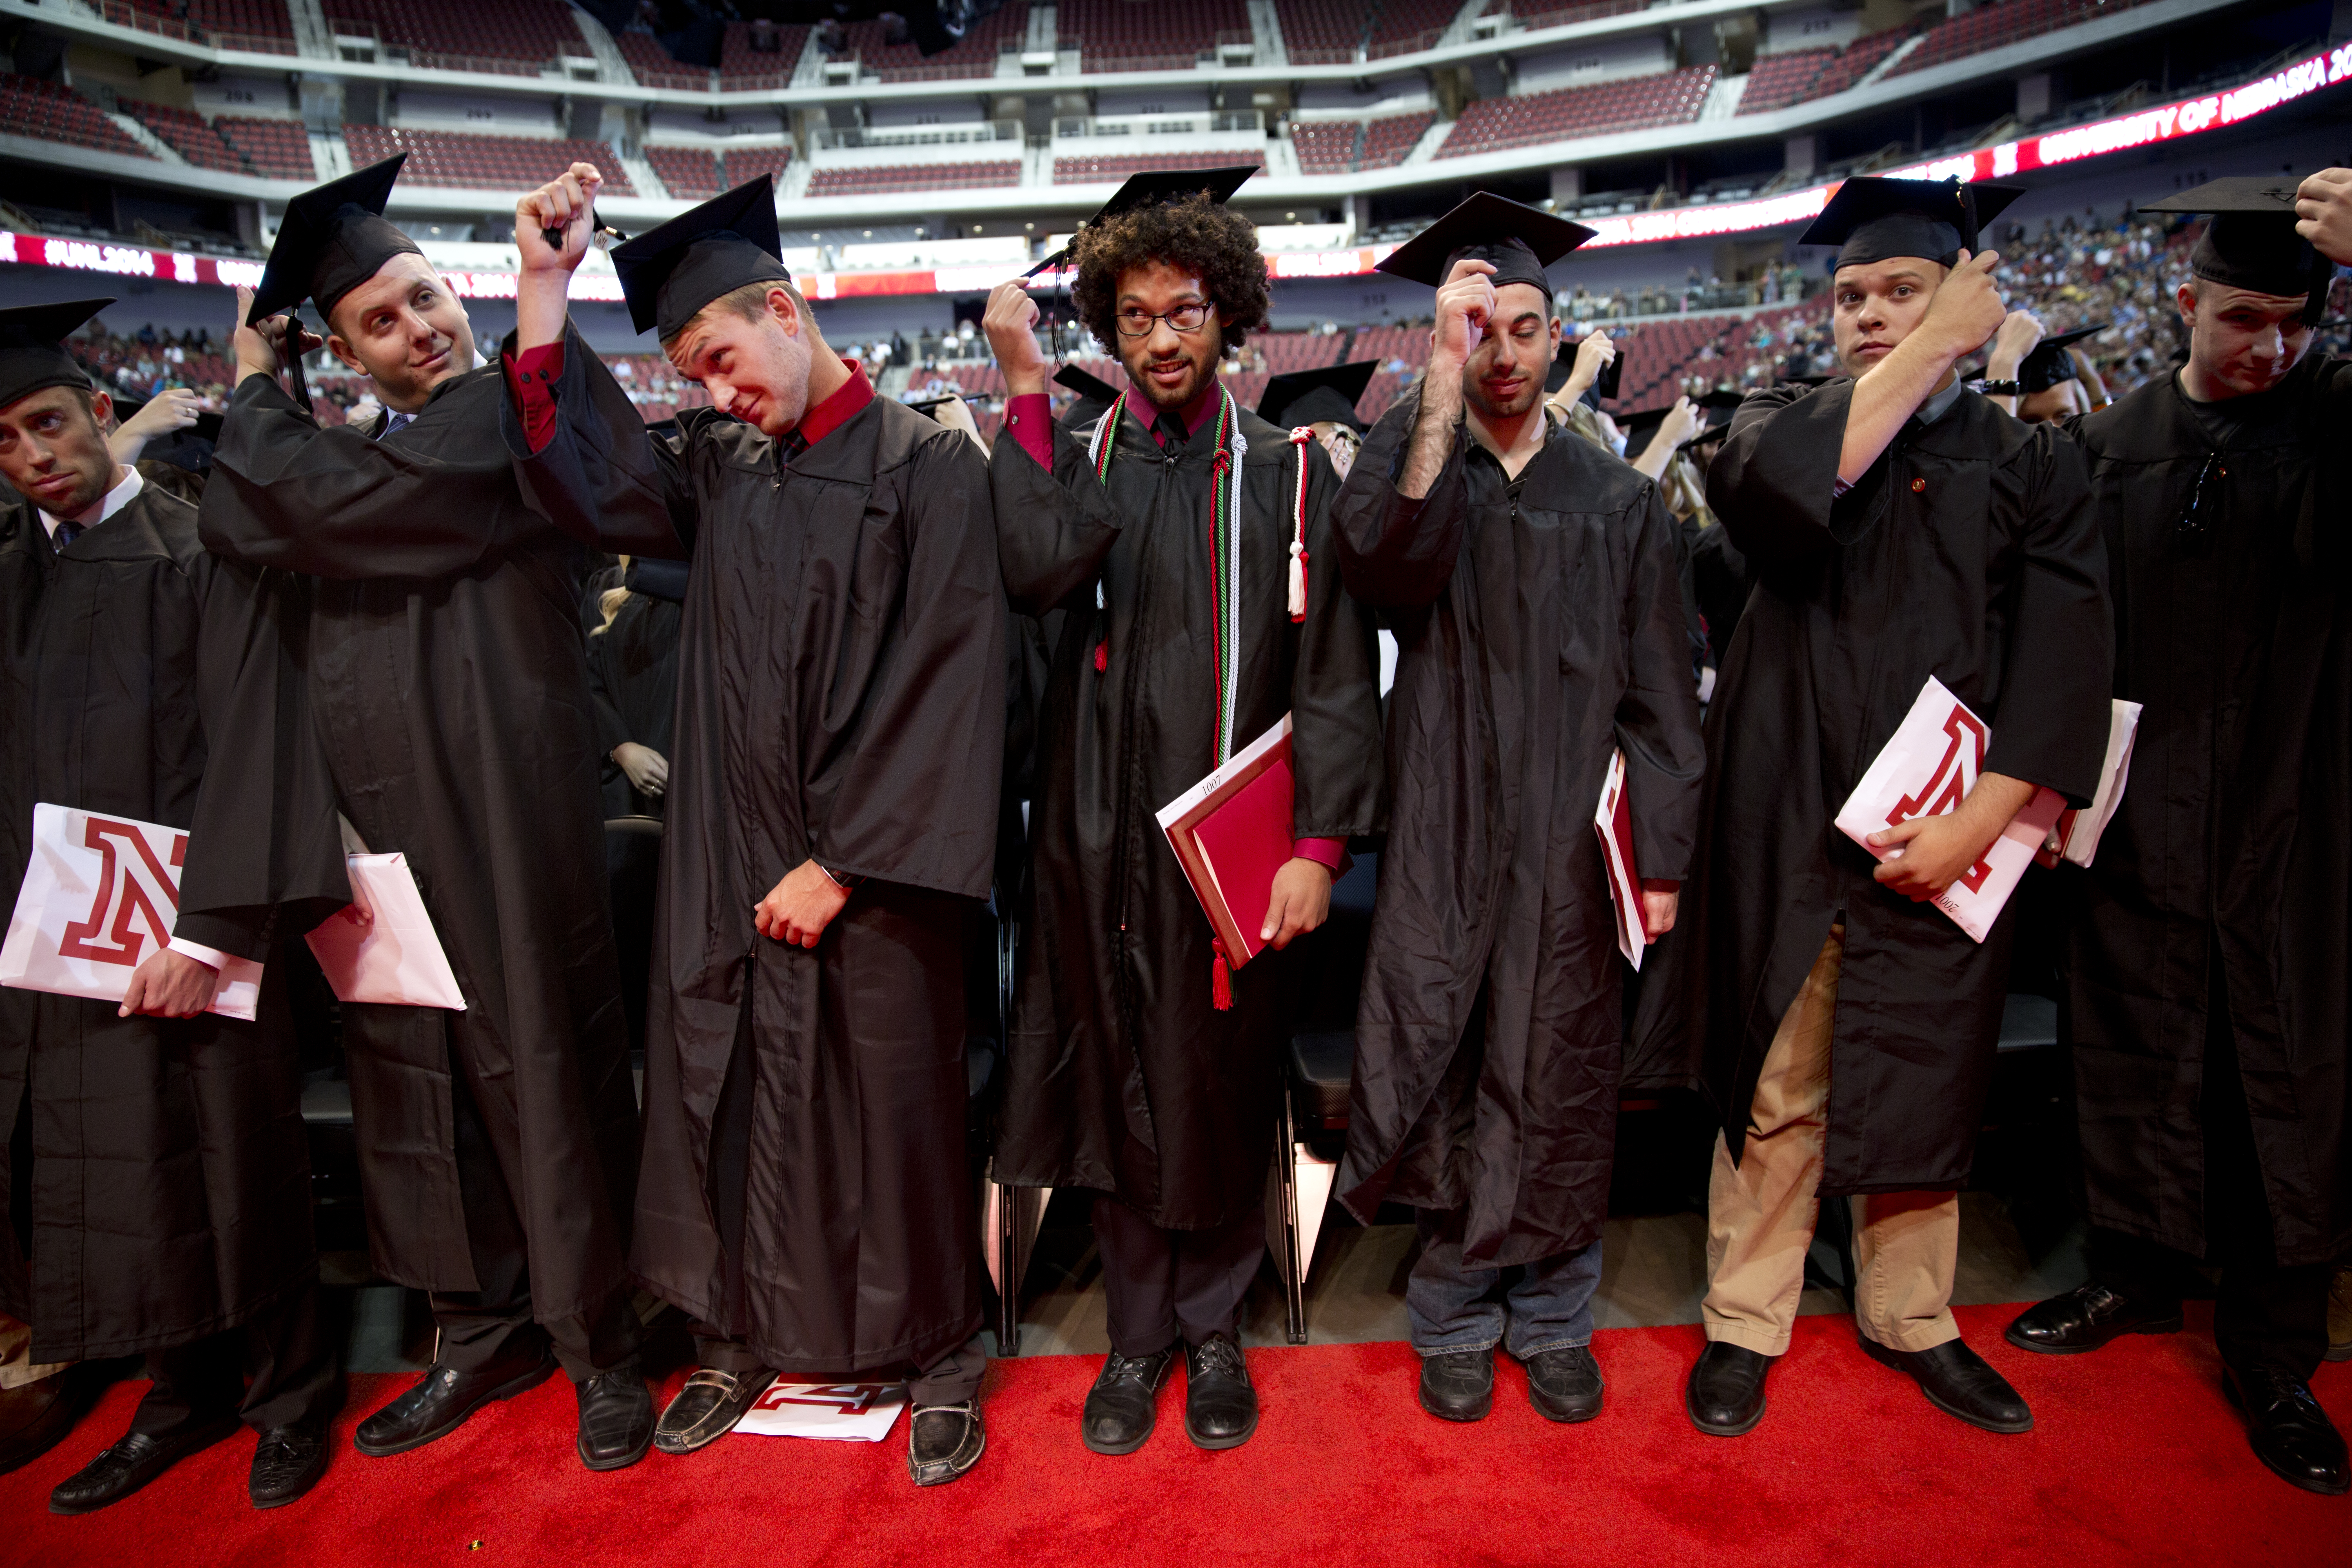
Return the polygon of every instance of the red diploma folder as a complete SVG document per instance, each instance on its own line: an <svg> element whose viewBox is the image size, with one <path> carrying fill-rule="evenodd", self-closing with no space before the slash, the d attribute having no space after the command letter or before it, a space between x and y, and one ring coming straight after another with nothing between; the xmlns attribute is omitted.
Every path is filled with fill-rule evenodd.
<svg viewBox="0 0 2352 1568"><path fill-rule="evenodd" d="M1157 814L1157 817L1233 968L1240 968L1258 952L1274 877L1292 857L1294 794L1289 714Z"/></svg>
<svg viewBox="0 0 2352 1568"><path fill-rule="evenodd" d="M1626 788L1626 770L1622 750L1613 751L1596 809L1594 826L1599 839L1612 901L1621 954L1638 972L1648 941L1634 853L1633 824Z"/></svg>

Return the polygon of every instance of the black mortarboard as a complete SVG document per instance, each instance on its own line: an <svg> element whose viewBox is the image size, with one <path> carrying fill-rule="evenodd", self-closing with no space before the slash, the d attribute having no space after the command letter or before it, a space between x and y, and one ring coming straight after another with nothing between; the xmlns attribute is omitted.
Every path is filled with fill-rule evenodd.
<svg viewBox="0 0 2352 1568"><path fill-rule="evenodd" d="M297 308L306 297L314 300L322 319L352 290L374 277L387 260L399 254L424 254L416 243L381 215L407 155L404 153L302 193L289 202L254 298L247 325Z"/></svg>
<svg viewBox="0 0 2352 1568"><path fill-rule="evenodd" d="M193 425L153 442L142 452L142 457L174 462L184 468L191 466L162 451L167 444L192 437L203 442L217 443L226 417L218 412L198 412ZM118 426L128 422L145 407L152 399L117 395L111 398L112 412Z"/></svg>
<svg viewBox="0 0 2352 1568"><path fill-rule="evenodd" d="M1601 399L1614 400L1618 395L1623 363L1623 353L1622 348L1601 371L1582 399L1595 407ZM1546 376L1545 390L1548 395L1561 390L1571 374L1575 358L1585 339L1563 339Z"/></svg>
<svg viewBox="0 0 2352 1568"><path fill-rule="evenodd" d="M1368 360L1279 374L1270 378L1257 402L1256 414L1273 425L1291 427L1328 421L1346 425L1363 435L1370 426L1359 417L1356 408L1380 363Z"/></svg>
<svg viewBox="0 0 2352 1568"><path fill-rule="evenodd" d="M1158 204L1177 201L1204 191L1214 203L1226 203L1249 178L1262 171L1258 164L1196 170L1147 170L1129 176L1104 206L1086 221L1094 224L1119 215ZM1024 279L1060 266L1067 259L1067 248L1051 254L1024 273Z"/></svg>
<svg viewBox="0 0 2352 1568"><path fill-rule="evenodd" d="M55 385L90 386L92 381L63 344L68 336L116 300L107 298L21 306L0 310L0 408L5 408L36 391Z"/></svg>
<svg viewBox="0 0 2352 1568"><path fill-rule="evenodd" d="M1973 253L1980 248L1979 230L2024 193L2022 188L1976 183L1854 176L1845 180L1797 243L1811 246L1840 245L1836 267L1861 265L1900 258L1919 258L1951 266L1963 247Z"/></svg>
<svg viewBox="0 0 2352 1568"><path fill-rule="evenodd" d="M2323 313L2334 266L2295 231L2297 183L2289 177L2255 175L2221 178L2165 200L2145 204L2141 211L2214 216L2190 254L2190 270L2195 276L2228 286L2276 296L2306 295L2305 323L2315 323Z"/></svg>
<svg viewBox="0 0 2352 1568"><path fill-rule="evenodd" d="M706 304L737 289L761 282L792 282L792 276L782 262L772 174L763 174L690 209L654 229L614 247L610 253L636 331L653 329L664 342L676 336Z"/></svg>
<svg viewBox="0 0 2352 1568"><path fill-rule="evenodd" d="M1664 419L1672 409L1672 404L1658 407L1636 412L1618 417L1615 422L1625 437L1623 456L1628 462L1642 455L1657 433Z"/></svg>
<svg viewBox="0 0 2352 1568"><path fill-rule="evenodd" d="M1053 377L1055 382L1076 394L1076 400L1059 422L1066 427L1075 429L1090 423L1107 411L1118 396L1118 389L1077 365L1066 363Z"/></svg>
<svg viewBox="0 0 2352 1568"><path fill-rule="evenodd" d="M2105 331L2109 323L2102 322L2066 332L2045 337L2020 363L2017 374L2021 395L2030 395L2046 391L2075 377L2077 371L2067 350L2073 345Z"/></svg>
<svg viewBox="0 0 2352 1568"><path fill-rule="evenodd" d="M1478 191L1376 264L1379 270L1433 287L1442 286L1456 260L1469 258L1486 261L1496 268L1489 281L1498 288L1510 284L1531 284L1549 295L1551 287L1544 268L1593 237L1595 230L1488 192Z"/></svg>

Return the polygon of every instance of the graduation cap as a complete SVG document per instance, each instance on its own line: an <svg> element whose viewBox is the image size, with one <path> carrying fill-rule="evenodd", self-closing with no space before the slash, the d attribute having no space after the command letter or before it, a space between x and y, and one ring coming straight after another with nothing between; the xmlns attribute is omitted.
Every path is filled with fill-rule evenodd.
<svg viewBox="0 0 2352 1568"><path fill-rule="evenodd" d="M2105 330L2109 323L2104 322L2046 337L2020 363L2017 376L2021 395L2044 392L2074 378L2077 371L2067 351L2070 347Z"/></svg>
<svg viewBox="0 0 2352 1568"><path fill-rule="evenodd" d="M111 297L15 307L0 310L0 409L15 404L34 392L56 385L89 387L92 381L64 345L65 339L115 301Z"/></svg>
<svg viewBox="0 0 2352 1568"><path fill-rule="evenodd" d="M1196 170L1147 170L1129 176L1106 205L1086 222L1095 225L1129 212L1205 193L1214 204L1227 203L1243 184L1261 170L1257 164ZM1024 274L1024 279L1064 265L1070 254L1067 247L1046 257Z"/></svg>
<svg viewBox="0 0 2352 1568"><path fill-rule="evenodd" d="M1054 376L1053 381L1076 394L1076 400L1061 422L1069 428L1088 423L1108 410L1118 396L1118 389L1081 367L1072 364L1063 366Z"/></svg>
<svg viewBox="0 0 2352 1568"><path fill-rule="evenodd" d="M1442 286L1455 261L1466 258L1486 261L1496 268L1489 281L1497 288L1514 284L1530 284L1549 295L1551 288L1544 268L1592 238L1597 231L1488 192L1476 192L1376 264L1376 269L1433 287Z"/></svg>
<svg viewBox="0 0 2352 1568"><path fill-rule="evenodd" d="M1622 348L1600 372L1581 400L1595 407L1601 399L1615 399L1618 395L1623 363ZM1559 391L1566 384L1572 371L1574 360L1585 339L1562 340L1546 376L1545 388L1547 395Z"/></svg>
<svg viewBox="0 0 2352 1568"><path fill-rule="evenodd" d="M2021 187L1959 182L1957 178L1931 181L1855 175L1845 180L1797 243L1806 246L1841 246L1835 263L1837 268L1915 257L1951 266L1963 247L1972 253L1980 249L1980 229L2024 193Z"/></svg>
<svg viewBox="0 0 2352 1568"><path fill-rule="evenodd" d="M663 342L673 338L709 302L737 289L761 282L792 282L792 275L782 262L772 174L763 174L690 209L654 229L614 247L610 253L636 331L653 329Z"/></svg>
<svg viewBox="0 0 2352 1568"><path fill-rule="evenodd" d="M255 295L247 325L256 325L269 316L295 310L306 297L314 301L322 319L349 293L373 278L394 255L424 253L416 243L381 215L406 157L404 153L300 194L289 203Z"/></svg>
<svg viewBox="0 0 2352 1568"><path fill-rule="evenodd" d="M2333 275L2333 265L2295 231L2297 184L2282 176L2226 176L2167 199L2142 205L2142 211L2181 214L2211 214L2213 218L2190 253L2192 275L2228 286L2276 296L2306 295L2305 324L2315 324L2325 312L2326 298Z"/></svg>
<svg viewBox="0 0 2352 1568"><path fill-rule="evenodd" d="M1642 455L1657 434L1665 416L1671 412L1674 405L1670 405L1636 412L1619 417L1616 422L1625 437L1624 458L1629 462Z"/></svg>
<svg viewBox="0 0 2352 1568"><path fill-rule="evenodd" d="M199 412L192 425L163 438L194 437L206 442L217 443L224 425L224 416L217 412ZM118 426L127 422L143 409L152 399L116 395L111 399L113 411ZM150 447L147 456L156 456L156 448Z"/></svg>
<svg viewBox="0 0 2352 1568"><path fill-rule="evenodd" d="M1368 360L1278 374L1269 379L1258 401L1255 413L1273 425L1288 427L1329 421L1346 425L1361 436L1370 426L1358 416L1356 408L1380 363Z"/></svg>

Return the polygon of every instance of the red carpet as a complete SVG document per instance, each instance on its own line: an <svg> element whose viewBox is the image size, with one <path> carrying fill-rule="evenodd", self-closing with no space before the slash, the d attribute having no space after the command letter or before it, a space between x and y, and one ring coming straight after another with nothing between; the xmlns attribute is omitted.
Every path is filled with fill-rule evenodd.
<svg viewBox="0 0 2352 1568"><path fill-rule="evenodd" d="M2352 1562L2352 1499L2323 1499L2285 1486L2254 1460L2221 1392L2205 1313L2180 1336L2128 1339L2094 1356L2047 1358L2012 1350L1999 1336L2013 1308L1960 1309L1966 1334L2034 1404L2037 1430L2010 1438L1973 1431L1927 1406L1913 1384L1861 1356L1848 1319L1808 1316L1772 1380L1770 1412L1756 1434L1731 1441L1698 1436L1681 1412L1680 1383L1701 1342L1696 1327L1610 1331L1595 1345L1611 1387L1604 1415L1576 1428L1545 1423L1525 1404L1523 1377L1506 1361L1494 1416L1473 1427L1434 1422L1412 1403L1413 1357L1402 1343L1252 1350L1265 1420L1242 1450L1206 1455L1182 1437L1181 1373L1162 1396L1160 1430L1139 1455L1115 1460L1084 1451L1076 1425L1097 1359L1063 1356L998 1363L988 1384L990 1451L976 1472L948 1488L919 1492L905 1478L903 1423L878 1446L732 1436L701 1454L593 1477L572 1455L574 1400L562 1379L482 1414L438 1446L373 1461L348 1449L350 1426L407 1383L391 1375L356 1378L330 1473L305 1500L265 1514L243 1498L253 1439L242 1436L206 1451L116 1508L78 1520L48 1515L45 1493L122 1430L144 1383L121 1384L60 1448L0 1483L0 1563L215 1564L629 1564L650 1568L803 1568L870 1563L1107 1568L1108 1564L1637 1563L1783 1564L2344 1564ZM2323 1368L2315 1386L2339 1423L2352 1422L2352 1364Z"/></svg>

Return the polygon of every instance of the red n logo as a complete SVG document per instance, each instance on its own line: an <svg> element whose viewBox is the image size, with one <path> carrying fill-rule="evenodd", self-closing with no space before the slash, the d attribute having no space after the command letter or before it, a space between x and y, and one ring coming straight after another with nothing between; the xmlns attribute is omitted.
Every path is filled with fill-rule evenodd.
<svg viewBox="0 0 2352 1568"><path fill-rule="evenodd" d="M1900 797L1885 819L1889 827L1917 816L1943 815L1956 808L1973 786L1980 772L1989 738L1987 730L1965 707L1956 703L1942 726L1949 740L1944 755L1917 795Z"/></svg>
<svg viewBox="0 0 2352 1568"><path fill-rule="evenodd" d="M84 843L100 853L101 864L92 907L86 919L68 924L61 937L59 955L135 968L149 937L159 949L168 942L173 921L159 912L159 906L176 913L177 893L175 880L158 858L137 826L90 816L87 820ZM184 865L186 834L173 834L170 864L174 869ZM143 917L145 936L132 925L134 916ZM117 855L117 840L130 847L130 853Z"/></svg>

